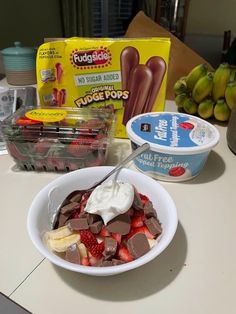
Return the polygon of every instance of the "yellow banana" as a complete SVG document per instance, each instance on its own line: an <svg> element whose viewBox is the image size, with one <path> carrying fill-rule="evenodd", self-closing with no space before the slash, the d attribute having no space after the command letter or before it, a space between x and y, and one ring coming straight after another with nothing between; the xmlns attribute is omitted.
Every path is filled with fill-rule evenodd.
<svg viewBox="0 0 236 314"><path fill-rule="evenodd" d="M229 108L224 99L219 99L216 104L214 108L214 117L219 121L223 121L221 122L227 121L229 120L230 114L231 112Z"/></svg>
<svg viewBox="0 0 236 314"><path fill-rule="evenodd" d="M209 117L213 116L214 108L214 101L211 99L206 99L204 100L199 104L198 109L198 114L201 118L206 119L211 118Z"/></svg>
<svg viewBox="0 0 236 314"><path fill-rule="evenodd" d="M49 238L46 243L51 250L57 252L66 252L66 251L71 245L75 244L80 241L80 235L75 233L60 239L51 239Z"/></svg>
<svg viewBox="0 0 236 314"><path fill-rule="evenodd" d="M199 79L207 74L207 66L204 64L200 64L196 66L190 71L186 78L186 82L187 88L191 91L192 91L195 85Z"/></svg>
<svg viewBox="0 0 236 314"><path fill-rule="evenodd" d="M199 79L195 85L192 94L192 98L198 103L199 103L205 98L209 95L211 94L213 86L213 74L210 72L204 76Z"/></svg>
<svg viewBox="0 0 236 314"><path fill-rule="evenodd" d="M78 247L81 258L86 257L87 257L87 254L88 256L87 250L84 244L82 243L80 243L79 245L78 243Z"/></svg>
<svg viewBox="0 0 236 314"><path fill-rule="evenodd" d="M67 226L62 226L64 227L61 227L57 229L46 232L44 236L46 238L44 239L48 239L57 240L63 238L72 234L72 233L71 229Z"/></svg>
<svg viewBox="0 0 236 314"><path fill-rule="evenodd" d="M197 112L198 106L196 102L190 97L188 97L184 102L183 107L184 111L189 114L196 114Z"/></svg>
<svg viewBox="0 0 236 314"><path fill-rule="evenodd" d="M174 85L174 91L175 95L180 95L178 94L186 93L187 91L187 87L185 78L180 78L179 81L178 79Z"/></svg>
<svg viewBox="0 0 236 314"><path fill-rule="evenodd" d="M228 64L227 63L223 63L219 65L214 74L213 82L212 95L213 100L216 101L221 98L224 97L225 93L226 86L230 78L230 69Z"/></svg>
<svg viewBox="0 0 236 314"><path fill-rule="evenodd" d="M235 105L236 107L236 81L232 81L234 82L229 82L227 85L225 92L225 97L227 104L231 110L232 110Z"/></svg>
<svg viewBox="0 0 236 314"><path fill-rule="evenodd" d="M229 82L235 81L236 79L236 66L230 66L230 75Z"/></svg>
<svg viewBox="0 0 236 314"><path fill-rule="evenodd" d="M182 108L185 100L188 98L187 94L183 93L181 94L180 94L175 97L175 101L176 105L180 108Z"/></svg>

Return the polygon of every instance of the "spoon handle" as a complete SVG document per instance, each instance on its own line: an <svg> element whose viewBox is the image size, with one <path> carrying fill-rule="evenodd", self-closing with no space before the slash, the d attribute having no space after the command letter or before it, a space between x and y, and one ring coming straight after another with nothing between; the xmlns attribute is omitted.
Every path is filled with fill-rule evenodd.
<svg viewBox="0 0 236 314"><path fill-rule="evenodd" d="M150 149L150 145L147 143L145 143L139 147L135 150L127 157L123 160L117 164L118 165L104 177L99 182L95 182L97 183L91 188L93 189L102 183L109 177L113 174L118 171L125 165L132 160L142 153L149 149Z"/></svg>

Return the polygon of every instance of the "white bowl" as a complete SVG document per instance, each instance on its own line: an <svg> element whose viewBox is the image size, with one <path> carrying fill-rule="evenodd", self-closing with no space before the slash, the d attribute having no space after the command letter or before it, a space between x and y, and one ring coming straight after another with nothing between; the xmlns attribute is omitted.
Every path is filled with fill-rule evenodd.
<svg viewBox="0 0 236 314"><path fill-rule="evenodd" d="M138 267L143 265L157 257L170 243L176 231L178 221L176 208L172 199L166 190L155 180L141 173L127 169L122 169L118 177L121 180L134 184L138 191L143 194L148 196L153 203L163 228L162 234L157 243L148 253L134 261L121 265L105 267L100 267L84 266L71 263L61 258L49 250L42 240L42 236L44 232L50 230L48 207L49 201L48 195L52 189L57 190L55 202L55 206L61 203L69 193L75 190L87 188L100 179L106 174L114 168L112 167L107 167L94 167L77 170L61 176L50 183L39 192L34 199L29 210L27 221L27 226L29 235L33 243L40 253L54 264L63 268L73 271L90 275L99 276L115 275Z"/></svg>

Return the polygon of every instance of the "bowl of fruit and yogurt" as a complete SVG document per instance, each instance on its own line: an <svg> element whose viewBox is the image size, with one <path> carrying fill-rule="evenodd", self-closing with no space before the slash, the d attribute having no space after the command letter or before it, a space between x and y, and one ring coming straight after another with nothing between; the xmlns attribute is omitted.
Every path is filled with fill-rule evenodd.
<svg viewBox="0 0 236 314"><path fill-rule="evenodd" d="M51 182L38 193L34 199L29 210L27 224L29 236L39 252L56 265L72 271L98 276L115 275L141 266L157 257L170 243L175 233L178 222L176 208L171 196L158 182L143 174L124 168L116 175L112 176L92 191L85 190L106 175L113 168L104 166L80 169L64 175ZM54 214L53 225L52 218Z"/></svg>

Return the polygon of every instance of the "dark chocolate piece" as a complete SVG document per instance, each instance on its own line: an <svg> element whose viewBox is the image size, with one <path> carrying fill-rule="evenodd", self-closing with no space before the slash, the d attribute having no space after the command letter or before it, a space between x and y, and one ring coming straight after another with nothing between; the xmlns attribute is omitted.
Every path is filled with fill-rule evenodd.
<svg viewBox="0 0 236 314"><path fill-rule="evenodd" d="M133 205L131 205L135 208L133 209L140 210L144 208L143 203L139 194L136 188L134 186L134 198Z"/></svg>
<svg viewBox="0 0 236 314"><path fill-rule="evenodd" d="M135 47L129 46L123 49L120 56L121 77L122 88L123 92L125 90L127 90L131 72L135 66L139 64L139 54L138 50Z"/></svg>
<svg viewBox="0 0 236 314"><path fill-rule="evenodd" d="M152 217L151 218L144 220L144 222L151 234L155 236L158 235L162 233L162 228L159 222L156 218Z"/></svg>
<svg viewBox="0 0 236 314"><path fill-rule="evenodd" d="M131 220L129 215L125 214L122 214L117 216L107 223L107 228L109 232L116 233L123 235L125 235L129 233L130 229L130 224Z"/></svg>
<svg viewBox="0 0 236 314"><path fill-rule="evenodd" d="M89 225L90 225L99 220L101 220L101 216L100 216L96 214L92 214L88 213L88 221Z"/></svg>
<svg viewBox="0 0 236 314"><path fill-rule="evenodd" d="M113 266L124 264L125 262L121 260L116 259L112 259L112 262Z"/></svg>
<svg viewBox="0 0 236 314"><path fill-rule="evenodd" d="M142 256L148 252L150 250L150 246L147 237L142 233L136 233L135 235L130 238L127 242L127 247L131 255L136 259Z"/></svg>
<svg viewBox="0 0 236 314"><path fill-rule="evenodd" d="M156 210L155 210L151 201L147 201L147 202L144 206L144 213L147 219L148 218L155 217L156 219L157 215Z"/></svg>
<svg viewBox="0 0 236 314"><path fill-rule="evenodd" d="M69 228L72 230L77 231L82 230L90 228L89 227L88 223L87 218L73 218L75 219L70 219L67 223Z"/></svg>
<svg viewBox="0 0 236 314"><path fill-rule="evenodd" d="M60 211L62 214L68 213L73 211L77 206L78 206L80 205L76 202L72 202L70 203L69 203L61 208Z"/></svg>
<svg viewBox="0 0 236 314"><path fill-rule="evenodd" d="M101 264L100 266L102 267L106 267L113 266L113 265L112 261L108 260L104 260Z"/></svg>
<svg viewBox="0 0 236 314"><path fill-rule="evenodd" d="M75 190L74 195L71 195L73 196L69 199L70 201L71 202L75 202L79 203L80 202L82 197L82 193L80 191L76 191Z"/></svg>
<svg viewBox="0 0 236 314"><path fill-rule="evenodd" d="M71 246L67 249L65 256L65 260L66 260L72 263L80 264L80 256L79 251L77 245L78 244L75 244Z"/></svg>
<svg viewBox="0 0 236 314"><path fill-rule="evenodd" d="M140 64L139 64L132 70L129 81L129 85L128 88L130 92L128 101L126 102L125 107L123 119L123 123L125 126L129 119L138 114L142 113L143 108L145 105L152 83L153 76L152 72L146 65Z"/></svg>
<svg viewBox="0 0 236 314"><path fill-rule="evenodd" d="M147 67L152 71L153 77L152 85L150 89L148 97L147 96L146 102L142 110L142 113L152 112L153 106L157 97L164 77L166 70L166 64L163 58L162 58L158 56L152 56L146 63Z"/></svg>
<svg viewBox="0 0 236 314"><path fill-rule="evenodd" d="M59 228L65 225L65 224L68 219L68 215L64 214L60 214L58 218L58 223L57 228Z"/></svg>
<svg viewBox="0 0 236 314"><path fill-rule="evenodd" d="M106 259L110 259L109 258L115 255L117 248L117 241L115 239L108 237L106 237L104 241L104 250L103 254Z"/></svg>
<svg viewBox="0 0 236 314"><path fill-rule="evenodd" d="M89 225L89 228L92 233L97 234L100 232L103 226L103 222L100 220L95 222L94 223Z"/></svg>

